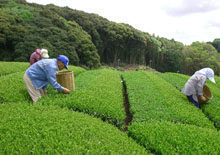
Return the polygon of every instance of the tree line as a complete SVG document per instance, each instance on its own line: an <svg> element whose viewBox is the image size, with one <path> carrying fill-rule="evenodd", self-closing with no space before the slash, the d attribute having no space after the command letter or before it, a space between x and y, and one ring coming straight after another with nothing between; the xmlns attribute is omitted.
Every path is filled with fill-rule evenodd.
<svg viewBox="0 0 220 155"><path fill-rule="evenodd" d="M180 42L157 36L151 35L149 33L140 31L125 23L116 23L108 20L96 14L91 14L81 11L72 9L68 7L59 7L51 4L46 6L33 3L28 3L24 0L2 0L0 3L0 61L29 61L30 54L37 48L44 48L48 49L50 57L56 58L59 54L63 54L69 57L70 64L84 67L90 69L97 68L104 64L113 64L117 65L119 61L123 63L130 64L147 65L161 72L177 72L191 75L197 70L204 67L209 67L213 68L216 74L220 75L220 39L215 39L211 42L204 43L196 41L187 46Z"/></svg>

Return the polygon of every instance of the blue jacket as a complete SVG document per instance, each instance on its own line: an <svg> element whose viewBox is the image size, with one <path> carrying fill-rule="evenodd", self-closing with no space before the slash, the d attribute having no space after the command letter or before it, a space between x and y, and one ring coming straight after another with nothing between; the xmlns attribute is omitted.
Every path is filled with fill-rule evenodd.
<svg viewBox="0 0 220 155"><path fill-rule="evenodd" d="M57 64L57 59L43 59L39 61L30 66L27 70L26 73L32 82L35 88L38 89L43 88L41 89L46 89L48 85L48 82L54 88L59 90L63 90L64 88L58 82L57 84L56 77L56 71L58 71L59 70Z"/></svg>

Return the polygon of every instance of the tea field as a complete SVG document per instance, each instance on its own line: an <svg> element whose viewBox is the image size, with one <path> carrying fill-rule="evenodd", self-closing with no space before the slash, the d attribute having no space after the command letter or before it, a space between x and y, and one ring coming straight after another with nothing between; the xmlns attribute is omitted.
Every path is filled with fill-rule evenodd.
<svg viewBox="0 0 220 155"><path fill-rule="evenodd" d="M143 71L137 71L121 72L114 69L108 69L86 70L82 68L74 66L68 68L74 72L75 86L75 90L67 95L58 92L49 86L48 91L48 95L40 99L33 105L24 84L23 77L25 70L29 67L29 63L7 62L0 62L0 154L113 154L128 155L132 154L136 155L149 154L220 154L220 78L216 76L216 84L207 81L207 84L211 91L214 97L199 109L192 105L180 91L190 76L174 73L163 73Z"/></svg>

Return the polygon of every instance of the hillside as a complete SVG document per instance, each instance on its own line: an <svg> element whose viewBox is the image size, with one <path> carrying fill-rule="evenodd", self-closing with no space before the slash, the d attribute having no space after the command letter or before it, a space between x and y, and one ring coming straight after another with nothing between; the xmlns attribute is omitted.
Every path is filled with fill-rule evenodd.
<svg viewBox="0 0 220 155"><path fill-rule="evenodd" d="M160 72L177 72L191 75L197 70L203 67L212 67L218 76L220 69L219 43L219 39L215 39L213 42L205 43L195 42L188 46L183 45L183 44L172 39L171 40L157 36L151 35L146 32L142 32L125 23L118 23L112 22L96 14L90 14L82 11L76 10L66 7L60 7L53 5L40 5L32 3L28 3L24 0L1 0L0 3L0 61L18 61L25 62L29 61L30 54L37 48L47 48L51 57L57 57L60 53L68 56L70 60L70 64L80 66L88 69L97 68L103 65L109 65L118 66L119 64L140 65L148 66Z"/></svg>
<svg viewBox="0 0 220 155"><path fill-rule="evenodd" d="M87 71L80 67L72 66L68 67L74 72L76 90L67 95L61 94L49 86L48 94L33 104L28 94L23 81L24 72L28 67L28 63L12 62L0 62L0 72L0 154L188 154L220 154L220 136L219 132L220 124L220 116L219 112L220 108L219 100L220 96L220 78L216 76L216 85L210 82L207 82L208 87L210 88L214 97L205 104L199 109L189 102L186 98L179 90L182 88L189 76L176 73L165 73L142 71L144 70L122 72L108 68L91 70Z"/></svg>

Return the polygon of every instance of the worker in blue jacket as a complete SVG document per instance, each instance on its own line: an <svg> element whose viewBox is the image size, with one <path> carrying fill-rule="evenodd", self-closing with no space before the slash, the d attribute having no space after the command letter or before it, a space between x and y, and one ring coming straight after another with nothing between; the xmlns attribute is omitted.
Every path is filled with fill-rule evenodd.
<svg viewBox="0 0 220 155"><path fill-rule="evenodd" d="M57 89L65 94L69 94L70 92L70 90L61 86L56 80L56 72L65 68L68 69L68 66L69 60L66 56L62 55L59 55L57 59L43 59L35 63L28 68L24 75L24 82L27 88L28 92L32 99L33 103L35 103L38 99L47 94L47 92L46 88L48 87L48 82L53 88Z"/></svg>

